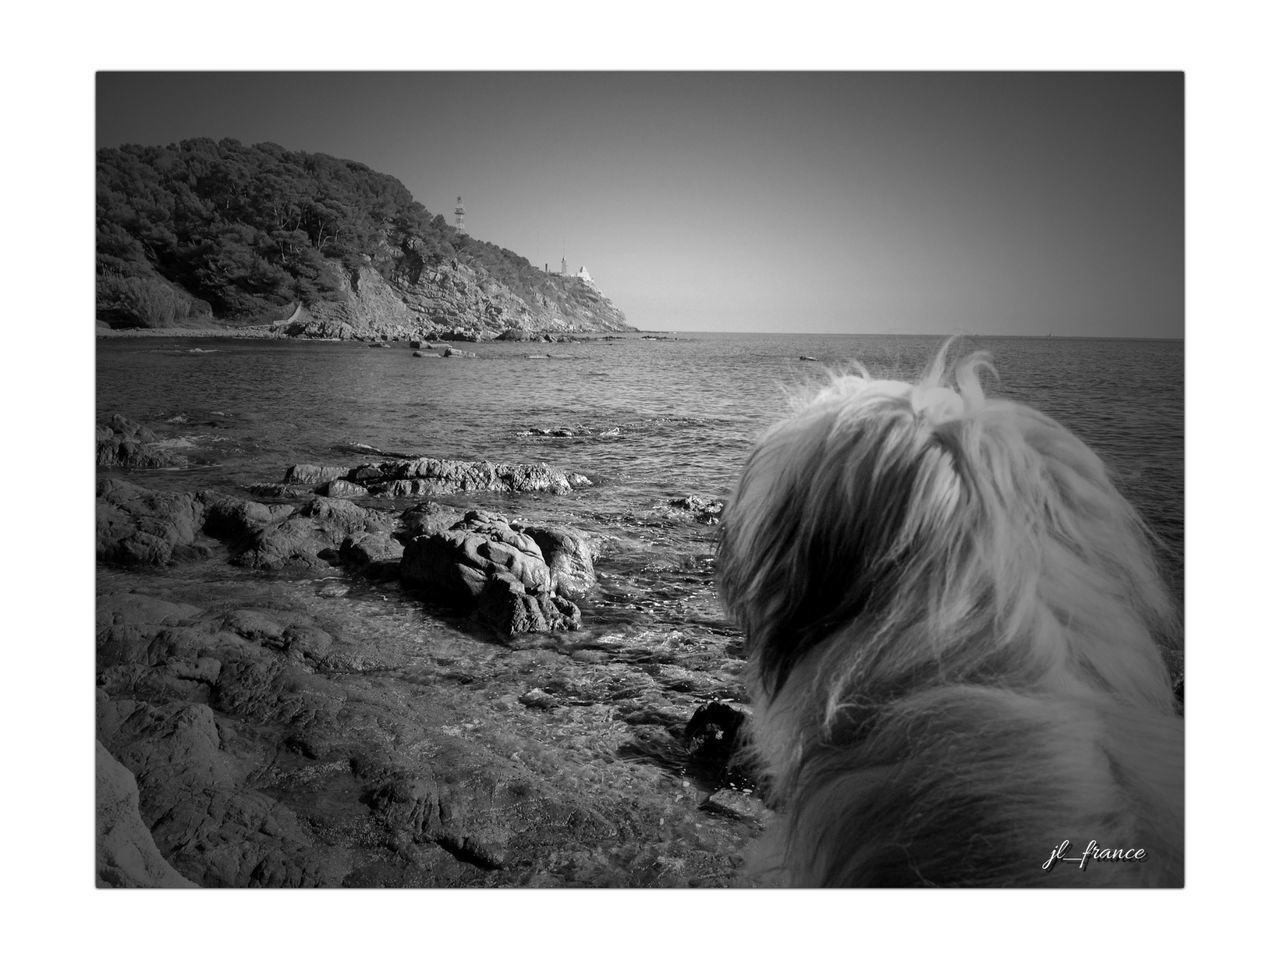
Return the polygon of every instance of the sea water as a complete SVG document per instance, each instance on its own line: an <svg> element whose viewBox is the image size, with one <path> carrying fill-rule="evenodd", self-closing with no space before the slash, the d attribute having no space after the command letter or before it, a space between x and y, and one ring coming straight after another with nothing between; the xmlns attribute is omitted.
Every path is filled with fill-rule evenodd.
<svg viewBox="0 0 1280 960"><path fill-rule="evenodd" d="M918 374L940 345L937 337L679 333L675 339L619 339L557 344L498 342L466 345L478 358L416 359L405 345L376 350L363 343L241 340L100 339L97 351L97 406L100 417L118 411L156 430L192 463L187 469L138 478L151 485L188 489L212 487L243 494L245 485L280 480L287 465L298 462L356 464L375 450L402 454L547 464L590 477L595 485L554 502L554 510L578 514L626 514L654 501L686 495L728 496L754 439L787 411L787 393L824 376L827 370L858 359L878 375L908 379ZM990 390L1033 405L1066 425L1094 448L1166 546L1174 579L1180 579L1183 538L1183 341L981 337L959 345L990 352L1000 377ZM543 436L539 430L569 431L573 436Z"/></svg>

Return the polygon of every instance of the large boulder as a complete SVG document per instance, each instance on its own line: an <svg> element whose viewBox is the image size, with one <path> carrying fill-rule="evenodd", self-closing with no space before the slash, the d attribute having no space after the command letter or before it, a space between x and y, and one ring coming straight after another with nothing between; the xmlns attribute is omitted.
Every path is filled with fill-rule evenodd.
<svg viewBox="0 0 1280 960"><path fill-rule="evenodd" d="M187 559L200 555L193 543L204 521L205 507L201 498L188 494L170 494L151 491L118 479L102 479L97 482L96 527L96 553L99 560L122 565L166 565L176 560Z"/></svg>
<svg viewBox="0 0 1280 960"><path fill-rule="evenodd" d="M405 548L400 577L406 584L424 589L441 600L462 604L470 603L481 595L490 576L499 573L510 573L528 592L547 593L552 589L551 573L535 540L513 528L501 516L482 511L471 511L448 531L416 537Z"/></svg>
<svg viewBox="0 0 1280 960"><path fill-rule="evenodd" d="M549 568L536 539L497 514L470 510L462 520L446 531L421 535L408 542L401 563L401 579L406 585L420 589L439 600L461 606L476 606L482 619L504 635L579 629L582 620L578 609L568 597L556 593L557 579ZM574 536L568 531L563 531L565 543Z"/></svg>
<svg viewBox="0 0 1280 960"><path fill-rule="evenodd" d="M580 611L573 602L549 592L530 593L521 579L510 572L499 572L489 576L476 603L481 619L505 636L514 636L519 634L578 630L581 626Z"/></svg>
<svg viewBox="0 0 1280 960"><path fill-rule="evenodd" d="M235 564L256 569L273 570L297 566L322 570L338 559L338 548L347 537L360 533L389 532L392 523L389 519L343 499L315 497L285 519L267 526L253 533L232 560Z"/></svg>

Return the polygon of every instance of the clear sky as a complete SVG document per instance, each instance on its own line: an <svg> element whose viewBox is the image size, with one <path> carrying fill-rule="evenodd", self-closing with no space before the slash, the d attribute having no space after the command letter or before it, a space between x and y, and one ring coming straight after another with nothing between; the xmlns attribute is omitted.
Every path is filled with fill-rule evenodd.
<svg viewBox="0 0 1280 960"><path fill-rule="evenodd" d="M451 217L456 195L464 196L469 233L556 268L563 252L573 271L585 264L607 296L640 328L663 330L874 332L1181 337L1184 324L1183 76L1179 73L487 73L99 73L97 88L97 145L160 144L198 136L263 142L354 159L399 178L430 211Z"/></svg>

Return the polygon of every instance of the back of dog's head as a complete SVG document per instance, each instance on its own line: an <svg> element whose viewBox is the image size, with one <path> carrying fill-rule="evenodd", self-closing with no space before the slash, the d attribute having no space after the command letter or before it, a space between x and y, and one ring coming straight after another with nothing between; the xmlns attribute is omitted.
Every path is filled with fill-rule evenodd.
<svg viewBox="0 0 1280 960"><path fill-rule="evenodd" d="M1156 642L1173 639L1177 625L1142 521L1113 485L1101 460L1057 422L1013 400L986 398L979 377L987 358L973 354L945 373L944 351L918 385L872 378L863 371L837 376L764 436L751 454L722 524L719 571L722 598L745 632L756 692L758 746L769 775L783 793L798 780L804 752L917 693L950 685L984 685L1048 696L1094 697L1172 714L1174 700Z"/></svg>

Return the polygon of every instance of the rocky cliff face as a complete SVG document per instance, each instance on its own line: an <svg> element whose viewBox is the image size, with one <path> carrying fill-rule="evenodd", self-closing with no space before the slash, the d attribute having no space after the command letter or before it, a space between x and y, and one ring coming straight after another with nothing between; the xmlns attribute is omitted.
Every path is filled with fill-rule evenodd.
<svg viewBox="0 0 1280 960"><path fill-rule="evenodd" d="M284 335L317 338L429 339L435 337L474 340L492 339L510 330L545 333L618 332L632 330L621 312L592 285L575 278L547 277L548 285L558 284L570 294L558 299L539 293L525 300L481 268L450 259L434 265L404 261L413 259L411 255L401 254L389 279L369 265L352 274L335 264L333 268L341 293L336 299L295 306L288 317L274 325Z"/></svg>
<svg viewBox="0 0 1280 960"><path fill-rule="evenodd" d="M453 227L418 203L403 184L356 161L291 150L272 143L247 146L231 139L196 138L164 146L129 145L97 151L97 320L111 329L237 329L257 336L273 325L279 334L319 337L449 336L483 340L510 331L557 335L630 329L622 315L587 278L552 276L516 253Z"/></svg>

